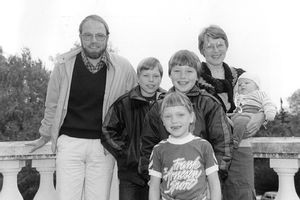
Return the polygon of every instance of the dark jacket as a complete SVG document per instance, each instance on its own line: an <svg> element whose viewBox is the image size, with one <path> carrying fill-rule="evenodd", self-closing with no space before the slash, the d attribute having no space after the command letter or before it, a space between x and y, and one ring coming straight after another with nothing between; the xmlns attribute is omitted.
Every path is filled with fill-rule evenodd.
<svg viewBox="0 0 300 200"><path fill-rule="evenodd" d="M202 137L210 142L214 150L222 176L227 174L227 171L231 161L232 148L233 144L231 131L232 131L225 113L221 105L218 100L204 90L200 89L195 85L187 94L193 105L196 117L195 128L193 134ZM141 138L141 156L139 166L139 172L144 176L142 177L147 178L149 160L153 147L162 140L168 138L169 134L164 127L159 114L162 100L158 100L152 107L146 116ZM174 91L173 87L170 91Z"/></svg>
<svg viewBox="0 0 300 200"><path fill-rule="evenodd" d="M200 75L204 80L207 84L208 84L213 88L205 87L204 85L204 89L205 89L219 100L222 104L223 108L226 112L231 113L236 108L234 102L234 86L236 85L238 77L244 72L245 72L243 69L239 68L230 67L225 63L223 61L223 66L225 75L225 79L219 79L212 77L211 71L210 70L205 62L202 62L200 71ZM217 94L219 93L227 93L228 97L228 100L230 104L230 108L227 112L223 102L219 96ZM200 88L202 88L201 85Z"/></svg>
<svg viewBox="0 0 300 200"><path fill-rule="evenodd" d="M140 136L143 125L144 118L146 114L149 110L152 104L143 97L140 92L140 86L137 86L127 93L118 98L113 104L108 111L104 121L102 130L103 134L101 136L101 142L106 149L116 158L118 167L118 175L119 179L124 180L130 181L140 185L144 185L145 183L138 173L138 163L140 155ZM161 88L157 92L157 98L164 92Z"/></svg>

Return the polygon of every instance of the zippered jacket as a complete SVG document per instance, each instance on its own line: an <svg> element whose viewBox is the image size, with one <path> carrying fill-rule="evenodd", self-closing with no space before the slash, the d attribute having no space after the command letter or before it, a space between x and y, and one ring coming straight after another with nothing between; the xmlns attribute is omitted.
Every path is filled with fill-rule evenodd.
<svg viewBox="0 0 300 200"><path fill-rule="evenodd" d="M226 178L232 155L233 143L232 134L232 130L228 120L220 102L214 97L205 91L195 85L187 94L193 105L196 117L196 121L193 134L209 141L213 147L219 166L221 178ZM149 160L153 147L162 140L168 138L169 134L163 125L160 115L160 111L162 100L160 100L155 104L153 105L151 109L147 114L145 118L144 127L142 131L141 142L141 156L139 166L139 171L145 179L148 179L148 170ZM169 90L174 92L174 87Z"/></svg>
<svg viewBox="0 0 300 200"><path fill-rule="evenodd" d="M130 91L119 98L114 102L108 111L104 121L102 130L101 141L102 145L114 156L117 161L118 167L118 176L120 180L124 180L132 182L141 185L145 185L146 183L138 173L138 164L140 156L140 137L143 126L144 117L149 110L151 106L154 102L149 102L141 95L140 90L140 86L137 86ZM164 92L162 89L158 89L156 97L158 98Z"/></svg>

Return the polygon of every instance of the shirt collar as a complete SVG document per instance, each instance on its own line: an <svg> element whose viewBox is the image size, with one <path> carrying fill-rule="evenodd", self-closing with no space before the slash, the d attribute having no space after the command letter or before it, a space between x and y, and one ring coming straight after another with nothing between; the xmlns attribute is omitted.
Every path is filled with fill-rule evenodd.
<svg viewBox="0 0 300 200"><path fill-rule="evenodd" d="M99 61L96 65L95 67L88 59L84 52L85 51L81 51L81 53L82 59L84 63L88 70L92 72L92 73L96 73L97 72L101 69L102 69L103 66L105 66L109 67L108 63L108 59L105 53L102 54Z"/></svg>
<svg viewBox="0 0 300 200"><path fill-rule="evenodd" d="M179 144L177 145L184 144L185 144L193 140L195 137L196 136L192 135L192 133L189 133L188 135L183 138L176 138L171 135L170 134L167 140L169 142L173 144Z"/></svg>

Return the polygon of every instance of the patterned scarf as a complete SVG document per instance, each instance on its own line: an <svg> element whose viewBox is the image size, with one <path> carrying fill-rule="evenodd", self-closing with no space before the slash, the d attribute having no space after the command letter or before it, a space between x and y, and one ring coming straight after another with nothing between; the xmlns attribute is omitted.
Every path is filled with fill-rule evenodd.
<svg viewBox="0 0 300 200"><path fill-rule="evenodd" d="M201 68L201 72L200 73L205 82L213 88L215 93L222 93L226 92L228 95L228 100L231 105L231 107L228 112L232 112L235 108L234 102L233 99L233 89L236 83L238 76L240 76L244 71L245 70L234 68L230 68L227 64L223 62L223 66L225 75L225 79L219 79L212 77L211 71L209 69L206 63L202 62ZM221 101L223 107L226 113L226 108L223 102ZM218 98L218 97L219 96L215 95L214 96Z"/></svg>

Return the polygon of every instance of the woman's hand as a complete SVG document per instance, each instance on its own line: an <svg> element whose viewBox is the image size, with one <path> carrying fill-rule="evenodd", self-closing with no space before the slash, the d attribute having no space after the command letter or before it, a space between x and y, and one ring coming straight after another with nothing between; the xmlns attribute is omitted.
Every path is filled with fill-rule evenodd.
<svg viewBox="0 0 300 200"><path fill-rule="evenodd" d="M248 137L253 137L258 131L263 123L265 119L265 116L263 112L258 112L260 113L251 114L253 113L244 113L242 114L246 115L250 117L250 119L249 124L248 122L246 129L247 127Z"/></svg>

